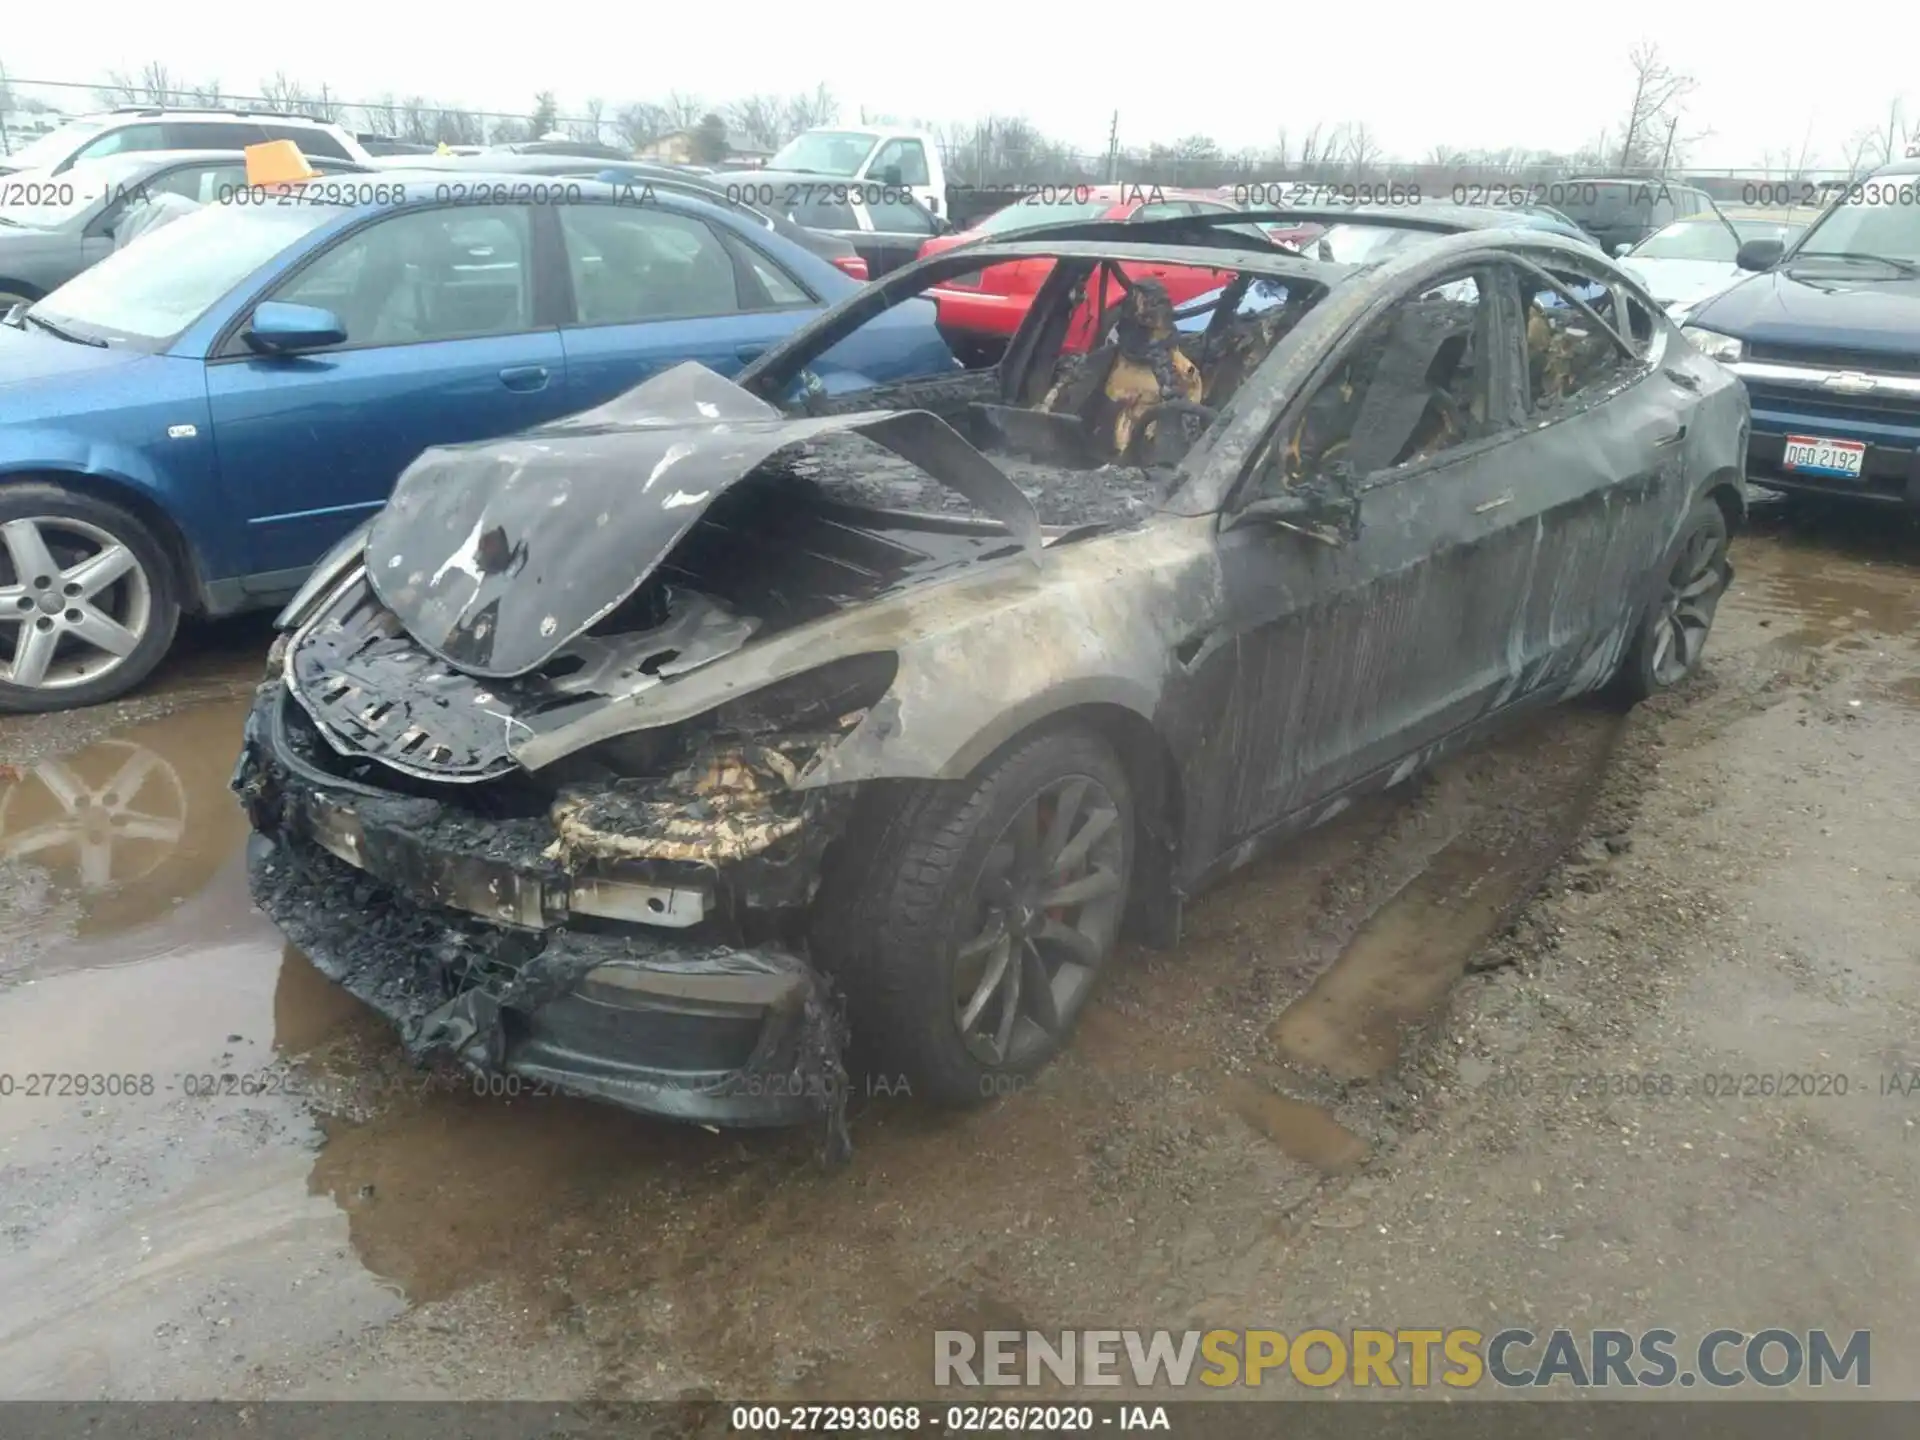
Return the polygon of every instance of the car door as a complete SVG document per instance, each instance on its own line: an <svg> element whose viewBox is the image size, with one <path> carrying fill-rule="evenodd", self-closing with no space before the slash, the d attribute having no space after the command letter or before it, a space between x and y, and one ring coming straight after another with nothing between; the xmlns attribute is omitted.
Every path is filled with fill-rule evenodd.
<svg viewBox="0 0 1920 1440"><path fill-rule="evenodd" d="M1196 694L1214 697L1204 747L1216 757L1194 781L1193 839L1230 847L1353 785L1383 776L1511 697L1511 632L1536 573L1536 508L1526 496L1527 450L1515 375L1517 302L1482 263L1434 273L1402 294L1336 346L1266 434L1230 507L1221 538L1221 565L1231 633L1212 637L1193 663ZM1258 520L1256 501L1281 502L1316 494L1349 501L1356 527L1329 530L1326 520Z"/></svg>
<svg viewBox="0 0 1920 1440"><path fill-rule="evenodd" d="M1687 509L1691 481L1685 470L1687 422L1695 390L1657 361L1666 336L1635 292L1607 270L1556 253L1540 251L1533 257L1545 272L1504 266L1500 282L1517 288L1523 318L1521 371L1529 470L1514 490L1515 519L1533 518L1540 534L1536 574L1552 581L1530 586L1512 632L1516 695L1582 689L1611 661L1616 634L1635 609L1653 564L1666 553L1668 534Z"/></svg>
<svg viewBox="0 0 1920 1440"><path fill-rule="evenodd" d="M941 215L944 198L932 184L929 164L923 143L917 139L895 138L882 145L867 166L864 173L869 181L879 181L882 185L905 186L911 190L915 199L933 215Z"/></svg>
<svg viewBox="0 0 1920 1440"><path fill-rule="evenodd" d="M767 254L717 223L652 201L644 204L587 201L550 206L564 254L569 296L561 337L567 360L569 408L576 411L601 404L661 370L691 359L728 376L792 331L819 307L806 288Z"/></svg>
<svg viewBox="0 0 1920 1440"><path fill-rule="evenodd" d="M332 541L384 503L399 473L428 446L493 438L557 417L567 410L566 368L553 297L539 285L531 207L461 204L388 213L342 236L259 298L329 309L341 319L348 338L340 345L292 355L255 355L236 332L220 346L206 373L216 449L228 489L247 497L251 566L262 588L276 588L279 575L307 567Z"/></svg>
<svg viewBox="0 0 1920 1440"><path fill-rule="evenodd" d="M868 263L869 278L877 278L915 260L923 243L939 231L933 215L920 204L901 191L881 186L868 186L856 199L856 213L864 212L861 225L869 232L856 246Z"/></svg>

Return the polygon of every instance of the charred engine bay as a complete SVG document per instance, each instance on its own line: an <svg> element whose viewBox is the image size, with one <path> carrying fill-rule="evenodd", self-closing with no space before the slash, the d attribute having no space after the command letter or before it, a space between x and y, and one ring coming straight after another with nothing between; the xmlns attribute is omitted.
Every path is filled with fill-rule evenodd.
<svg viewBox="0 0 1920 1440"><path fill-rule="evenodd" d="M723 659L753 641L1020 550L1003 527L973 511L965 497L881 446L858 436L833 434L782 452L720 496L625 600L529 673L505 679L476 676L421 646L365 581L344 588L293 645L289 667L293 692L357 780L387 789L399 778L466 783L497 780L519 772L511 741L557 729L614 700L629 701L691 669ZM1172 474L1164 468L1110 465L1085 470L1029 457L995 457L1059 534L1140 522L1164 496ZM657 776L660 745L670 760L684 759L683 748L658 738L617 746L615 774Z"/></svg>
<svg viewBox="0 0 1920 1440"><path fill-rule="evenodd" d="M750 909L788 909L810 901L820 854L841 825L851 796L789 789L794 774L859 721L893 678L888 656L853 655L674 725L642 729L530 774L515 762L509 744L723 658L752 640L1019 550L1002 528L975 515L907 512L964 498L859 436L832 436L784 451L718 499L632 596L532 673L507 680L474 677L422 648L362 581L345 587L290 647L290 697L274 692L260 719L283 763L304 773L298 784L342 792L367 834L407 835L406 852L436 857L431 866L495 863L555 885L596 866L643 870L654 884L711 883L716 867L726 867L725 900ZM1028 459L1008 467L1058 518L1116 524L1145 515L1158 495L1151 472L1122 466L1084 472ZM445 884L398 855L389 853L395 881L425 899L444 899Z"/></svg>

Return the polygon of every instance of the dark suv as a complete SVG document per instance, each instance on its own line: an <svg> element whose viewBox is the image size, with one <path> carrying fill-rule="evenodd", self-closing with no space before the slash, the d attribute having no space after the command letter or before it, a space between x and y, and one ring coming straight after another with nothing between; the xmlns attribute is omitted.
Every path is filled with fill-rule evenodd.
<svg viewBox="0 0 1920 1440"><path fill-rule="evenodd" d="M1553 187L1556 208L1598 242L1608 255L1618 255L1674 221L1705 213L1718 214L1716 205L1703 189L1657 177L1582 177Z"/></svg>
<svg viewBox="0 0 1920 1440"><path fill-rule="evenodd" d="M1749 240L1739 248L1737 264L1754 273L1693 311L1683 332L1697 347L1742 377L1753 407L1748 479L1782 491L1807 491L1920 508L1920 207L1920 159L1906 159L1838 191L1826 210L1789 248L1777 239Z"/></svg>

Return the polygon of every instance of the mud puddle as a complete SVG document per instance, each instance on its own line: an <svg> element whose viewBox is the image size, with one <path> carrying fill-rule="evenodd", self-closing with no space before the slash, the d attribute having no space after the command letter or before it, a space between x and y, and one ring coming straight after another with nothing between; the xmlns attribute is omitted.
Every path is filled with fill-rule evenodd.
<svg viewBox="0 0 1920 1440"><path fill-rule="evenodd" d="M1855 651L1877 648L1881 636L1911 634L1920 627L1920 532L1894 516L1895 524L1881 523L1881 517L1836 508L1787 517L1756 510L1756 536L1736 548L1736 608L1757 618L1759 626L1772 630L1774 643L1786 648Z"/></svg>
<svg viewBox="0 0 1920 1440"><path fill-rule="evenodd" d="M239 740L243 701L181 709L125 728L72 753L11 764L0 781L0 862L8 896L0 937L0 1259L0 1392L8 1396L184 1396L233 1393L247 1367L396 1311L401 1302L351 1260L343 1212L308 1188L318 1136L286 1058L275 1017L284 946L248 903L242 858L245 823L225 784Z"/></svg>

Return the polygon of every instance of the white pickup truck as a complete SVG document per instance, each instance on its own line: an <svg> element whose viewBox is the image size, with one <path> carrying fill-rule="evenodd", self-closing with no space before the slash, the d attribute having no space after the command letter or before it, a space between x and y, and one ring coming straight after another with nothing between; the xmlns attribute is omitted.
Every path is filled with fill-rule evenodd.
<svg viewBox="0 0 1920 1440"><path fill-rule="evenodd" d="M859 181L875 185L906 188L935 215L946 217L947 185L938 144L930 134L907 130L859 127L821 127L802 132L776 152L765 164L769 171L805 172L838 180Z"/></svg>

